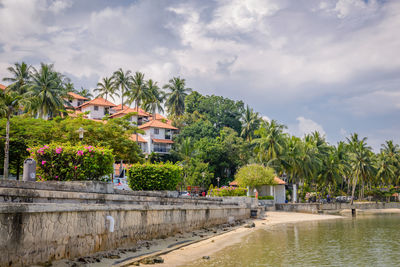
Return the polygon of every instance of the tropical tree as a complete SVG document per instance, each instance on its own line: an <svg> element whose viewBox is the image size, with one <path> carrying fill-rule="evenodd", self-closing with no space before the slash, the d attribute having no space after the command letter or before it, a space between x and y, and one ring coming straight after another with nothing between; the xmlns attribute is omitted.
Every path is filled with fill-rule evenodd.
<svg viewBox="0 0 400 267"><path fill-rule="evenodd" d="M132 77L130 69L125 72L124 72L121 67L120 69L114 72L112 77L116 88L119 88L120 90L121 101L122 109L124 108L124 98L126 90L129 88L132 81Z"/></svg>
<svg viewBox="0 0 400 267"><path fill-rule="evenodd" d="M184 114L185 108L185 97L193 90L190 88L186 88L185 85L185 79L181 79L180 77L175 77L171 79L170 79L168 84L164 85L163 88L169 90L166 95L166 106L170 115L176 116L180 116Z"/></svg>
<svg viewBox="0 0 400 267"><path fill-rule="evenodd" d="M33 73L31 77L31 80L28 85L28 90L25 95L30 99L30 104L28 108L35 115L42 118L47 119L65 110L64 105L68 105L67 96L67 92L65 89L63 80L64 78L59 72L54 71L52 63L49 65L41 63L41 68L38 70L33 67Z"/></svg>
<svg viewBox="0 0 400 267"><path fill-rule="evenodd" d="M245 139L248 141L251 141L253 137L254 133L254 132L259 126L260 122L259 113L252 110L247 104L247 106L243 115L242 116L242 130L240 135Z"/></svg>
<svg viewBox="0 0 400 267"><path fill-rule="evenodd" d="M105 95L105 99L108 100L108 96L109 96L114 100L113 94L115 94L115 89L116 89L113 78L111 77L104 77L101 82L97 83L97 88L93 90L98 93L97 97L104 97Z"/></svg>
<svg viewBox="0 0 400 267"><path fill-rule="evenodd" d="M0 114L6 117L7 120L6 125L5 147L4 150L5 155L4 158L4 168L3 177L4 179L8 179L9 157L10 130L10 119L11 117L14 113L20 106L20 102L22 98L23 97L16 92L11 92L13 91L8 92L2 91L0 89Z"/></svg>
<svg viewBox="0 0 400 267"><path fill-rule="evenodd" d="M136 108L138 112L138 110L142 102L146 101L147 98L148 100L148 94L147 89L146 82L144 78L144 74L140 72L135 72L135 74L133 77L128 91L126 91L125 95L128 96L128 100L127 100L130 104L134 102L136 103Z"/></svg>
<svg viewBox="0 0 400 267"><path fill-rule="evenodd" d="M147 96L143 104L144 108L147 112L151 112L155 118L156 110L160 112L164 112L163 105L162 105L165 98L165 95L163 91L158 87L157 82L155 82L151 79L149 79L146 83L147 92Z"/></svg>
<svg viewBox="0 0 400 267"><path fill-rule="evenodd" d="M4 79L2 80L11 83L8 87L11 91L17 92L21 95L25 93L26 93L27 88L26 86L30 80L31 75L32 67L24 62L20 63L16 63L12 66L8 67L7 70L11 73L11 77L2 78Z"/></svg>
<svg viewBox="0 0 400 267"><path fill-rule="evenodd" d="M93 94L90 91L90 89L86 89L82 87L81 86L81 90L77 92L80 95L84 97L89 99L93 98Z"/></svg>

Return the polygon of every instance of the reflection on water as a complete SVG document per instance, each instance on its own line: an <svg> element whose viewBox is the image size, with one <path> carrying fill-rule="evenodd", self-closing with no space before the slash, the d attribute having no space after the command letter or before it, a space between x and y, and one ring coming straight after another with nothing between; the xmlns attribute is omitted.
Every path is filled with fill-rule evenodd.
<svg viewBox="0 0 400 267"><path fill-rule="evenodd" d="M217 267L234 266L372 266L400 266L400 213L391 215L369 216L359 216L355 219L351 218L314 222L308 222L275 226L266 230L258 230L248 236L240 243L224 249L220 251L209 260L200 260L187 266L213 266Z"/></svg>

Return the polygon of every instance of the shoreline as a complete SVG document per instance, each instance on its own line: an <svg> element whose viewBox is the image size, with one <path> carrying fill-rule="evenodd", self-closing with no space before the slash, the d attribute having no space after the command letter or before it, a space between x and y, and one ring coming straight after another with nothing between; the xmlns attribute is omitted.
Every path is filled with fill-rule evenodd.
<svg viewBox="0 0 400 267"><path fill-rule="evenodd" d="M210 256L210 257L219 251L225 248L238 243L246 236L255 231L262 229L266 229L279 224L294 223L325 220L340 219L345 218L345 216L320 214L297 213L293 212L270 211L265 218L252 220L250 223L254 221L255 227L249 228L242 226L226 233L215 236L211 236L203 240L184 247L175 249L167 253L160 252L156 254L162 256L164 263L144 265L143 266L155 267L158 266L168 266L172 267L177 266L182 266L193 262L205 256Z"/></svg>

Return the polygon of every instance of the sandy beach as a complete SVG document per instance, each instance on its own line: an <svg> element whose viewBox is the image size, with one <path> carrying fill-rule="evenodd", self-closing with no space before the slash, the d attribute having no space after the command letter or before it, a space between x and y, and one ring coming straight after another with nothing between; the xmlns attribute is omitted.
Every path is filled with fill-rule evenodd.
<svg viewBox="0 0 400 267"><path fill-rule="evenodd" d="M266 218L254 220L255 227L251 228L245 228L244 226L224 234L213 237L173 251L161 256L164 260L164 264L146 265L144 266L181 266L190 263L207 255L212 257L213 254L227 247L239 242L247 235L252 232L263 228L267 228L277 224L292 223L321 220L338 219L343 218L342 216L299 213L283 212L268 212Z"/></svg>

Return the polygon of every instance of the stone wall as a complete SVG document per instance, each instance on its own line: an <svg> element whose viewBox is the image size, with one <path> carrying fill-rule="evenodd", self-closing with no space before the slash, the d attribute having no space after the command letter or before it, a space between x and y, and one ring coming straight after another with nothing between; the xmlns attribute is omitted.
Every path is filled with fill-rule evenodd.
<svg viewBox="0 0 400 267"><path fill-rule="evenodd" d="M22 266L65 258L72 258L89 255L99 251L109 250L114 248L134 245L139 240L145 240L174 234L180 231L189 231L203 227L226 223L231 220L245 219L250 217L250 209L245 205L234 202L224 202L220 199L209 198L176 198L168 196L168 192L139 192L119 194L104 184L90 184L77 188L78 183L62 184L62 189L56 184L42 183L24 184L7 188L3 183L0 187L0 198L4 198L0 205L0 266ZM114 221L114 231L110 232L110 222L106 216L111 216Z"/></svg>
<svg viewBox="0 0 400 267"><path fill-rule="evenodd" d="M317 203L293 203L279 204L275 204L276 210L286 211L291 212L296 212L315 213L313 214L320 213L333 213L338 212L342 210L353 209L359 210L376 209L382 209L395 208L400 209L400 202L396 202L384 203L380 202L376 203L367 202L369 203L355 203L352 205L349 203L327 203L323 204Z"/></svg>

